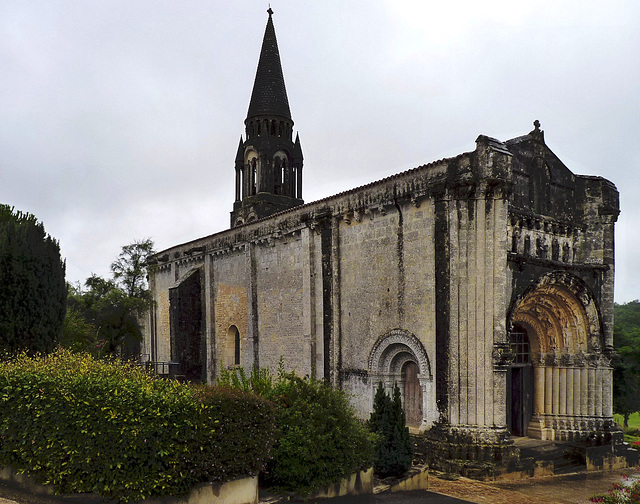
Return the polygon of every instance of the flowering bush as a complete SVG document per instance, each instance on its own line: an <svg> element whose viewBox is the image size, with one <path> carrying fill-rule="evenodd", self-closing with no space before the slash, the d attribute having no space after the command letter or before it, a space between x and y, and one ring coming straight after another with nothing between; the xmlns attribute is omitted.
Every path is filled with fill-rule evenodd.
<svg viewBox="0 0 640 504"><path fill-rule="evenodd" d="M622 475L623 480L622 484L614 484L607 494L597 495L590 498L589 502L601 504L640 504L640 480L630 478L626 475Z"/></svg>
<svg viewBox="0 0 640 504"><path fill-rule="evenodd" d="M255 475L264 467L274 438L274 408L270 403L250 393L205 387L194 387L173 381L161 380L147 374L140 368L111 361L98 361L87 355L61 350L49 356L33 358L22 355L0 364L0 464L30 474L43 483L53 485L58 492L92 492L121 501L138 501L146 498L185 494L198 483L209 481L226 481L244 475Z"/></svg>

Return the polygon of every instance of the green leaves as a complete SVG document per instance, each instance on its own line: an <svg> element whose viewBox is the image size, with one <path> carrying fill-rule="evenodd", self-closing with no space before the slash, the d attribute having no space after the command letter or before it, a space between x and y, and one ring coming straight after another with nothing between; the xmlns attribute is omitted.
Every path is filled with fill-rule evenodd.
<svg viewBox="0 0 640 504"><path fill-rule="evenodd" d="M248 474L256 474L264 465L274 438L273 405L250 394L201 386L193 387L173 381L156 380L139 368L110 361L97 361L88 356L59 351L49 356L32 359L23 355L0 364L0 463L32 474L41 481L49 482L60 492L94 492L123 501L137 501L145 498L185 494L196 484L206 481L224 481Z"/></svg>
<svg viewBox="0 0 640 504"><path fill-rule="evenodd" d="M392 399L386 392L380 381L374 399L374 407L368 423L370 430L377 435L376 449L375 472L382 477L403 475L411 466L413 455L413 447L406 423L405 413L402 406L399 388L395 383Z"/></svg>
<svg viewBox="0 0 640 504"><path fill-rule="evenodd" d="M640 302L636 300L626 304L614 306L614 347L620 358L614 367L614 410L624 417L625 428L631 414L640 410L640 396L637 392L640 387Z"/></svg>
<svg viewBox="0 0 640 504"><path fill-rule="evenodd" d="M60 338L66 306L65 265L60 256L59 244L46 233L44 227L32 214L18 212L6 205L0 205L0 292L0 353L14 353L24 350L32 353L52 351Z"/></svg>
<svg viewBox="0 0 640 504"><path fill-rule="evenodd" d="M248 378L241 369L223 373L222 379L227 386L234 386L240 389L251 389L275 403L277 407L276 421L277 429L277 440L272 453L273 457L267 466L264 480L270 486L285 490L291 490L305 494L334 483L359 470L370 467L373 461L373 438L354 413L344 392L333 388L325 382L307 377L299 378L293 373L286 373L282 366L274 379L267 370L253 371Z"/></svg>

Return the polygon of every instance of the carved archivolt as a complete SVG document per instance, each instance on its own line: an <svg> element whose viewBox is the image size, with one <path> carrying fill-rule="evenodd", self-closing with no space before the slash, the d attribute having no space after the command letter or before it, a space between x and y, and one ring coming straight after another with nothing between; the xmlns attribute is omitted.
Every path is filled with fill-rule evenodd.
<svg viewBox="0 0 640 504"><path fill-rule="evenodd" d="M369 370L372 375L391 374L399 373L403 365L408 361L414 361L418 365L420 375L430 380L432 379L430 364L427 354L422 344L416 336L407 331L399 329L394 329L377 341L371 352L369 360Z"/></svg>
<svg viewBox="0 0 640 504"><path fill-rule="evenodd" d="M518 324L527 329L533 353L553 353L557 352L573 354L598 352L602 351L602 325L594 297L582 280L564 272L554 272L543 277L517 300L511 312L510 324Z"/></svg>

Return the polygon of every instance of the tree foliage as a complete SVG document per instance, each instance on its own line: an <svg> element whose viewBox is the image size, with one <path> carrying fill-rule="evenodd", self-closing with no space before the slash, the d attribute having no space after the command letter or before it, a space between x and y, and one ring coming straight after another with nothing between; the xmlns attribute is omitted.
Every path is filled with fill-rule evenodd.
<svg viewBox="0 0 640 504"><path fill-rule="evenodd" d="M147 261L150 255L155 254L153 242L149 239L137 240L133 243L122 247L122 250L117 259L110 265L114 280L125 293L128 297L136 299L147 299L149 295L147 284Z"/></svg>
<svg viewBox="0 0 640 504"><path fill-rule="evenodd" d="M255 370L248 377L241 368L223 372L219 380L220 384L253 391L276 404L276 442L272 452L272 459L267 466L264 476L264 484L283 490L290 490L305 494L337 482L356 471L370 467L373 461L373 438L354 413L344 392L333 388L325 382L307 377L301 378L292 373L285 373L282 364L277 377L272 377L267 369Z"/></svg>
<svg viewBox="0 0 640 504"><path fill-rule="evenodd" d="M33 353L38 352L50 352L57 344L61 336L66 304L65 265L61 258L58 242L46 233L43 224L30 214L17 211L6 205L0 205L0 352L14 353L23 350Z"/></svg>
<svg viewBox="0 0 640 504"><path fill-rule="evenodd" d="M627 426L629 415L640 410L640 361L640 301L636 300L625 304L614 306L614 347L620 358L614 368L614 411L624 416L624 425Z"/></svg>
<svg viewBox="0 0 640 504"><path fill-rule="evenodd" d="M95 354L112 355L118 354L125 357L136 356L139 352L139 343L142 338L141 318L151 305L151 298L146 283L147 269L146 262L149 256L154 253L152 240L146 239L124 246L117 260L112 263L113 279L106 279L94 274L85 280L84 289L70 286L68 297L68 308L63 343L67 348L88 351Z"/></svg>
<svg viewBox="0 0 640 504"><path fill-rule="evenodd" d="M406 423L406 417L402 405L400 393L397 382L394 386L393 397L389 397L380 381L376 391L373 408L368 424L371 431L378 435L374 467L376 474L382 477L401 476L411 467L413 456L413 446Z"/></svg>
<svg viewBox="0 0 640 504"><path fill-rule="evenodd" d="M274 405L250 393L203 386L195 387L172 380L158 380L138 366L123 364L110 359L97 360L86 354L76 354L60 349L52 354L31 358L21 355L0 363L0 466L10 466L17 471L24 472L64 493L94 492L114 502L138 502L150 497L159 498L186 494L199 483L209 481L227 481L247 475L256 475L264 466L274 439Z"/></svg>

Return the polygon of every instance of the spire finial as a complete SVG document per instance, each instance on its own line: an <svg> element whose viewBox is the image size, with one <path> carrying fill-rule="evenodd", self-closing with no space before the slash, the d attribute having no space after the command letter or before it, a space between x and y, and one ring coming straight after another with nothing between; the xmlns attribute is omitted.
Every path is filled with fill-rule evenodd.
<svg viewBox="0 0 640 504"><path fill-rule="evenodd" d="M270 6L270 5L269 3L269 7L267 11L269 15L270 18L274 12L273 11Z"/></svg>

